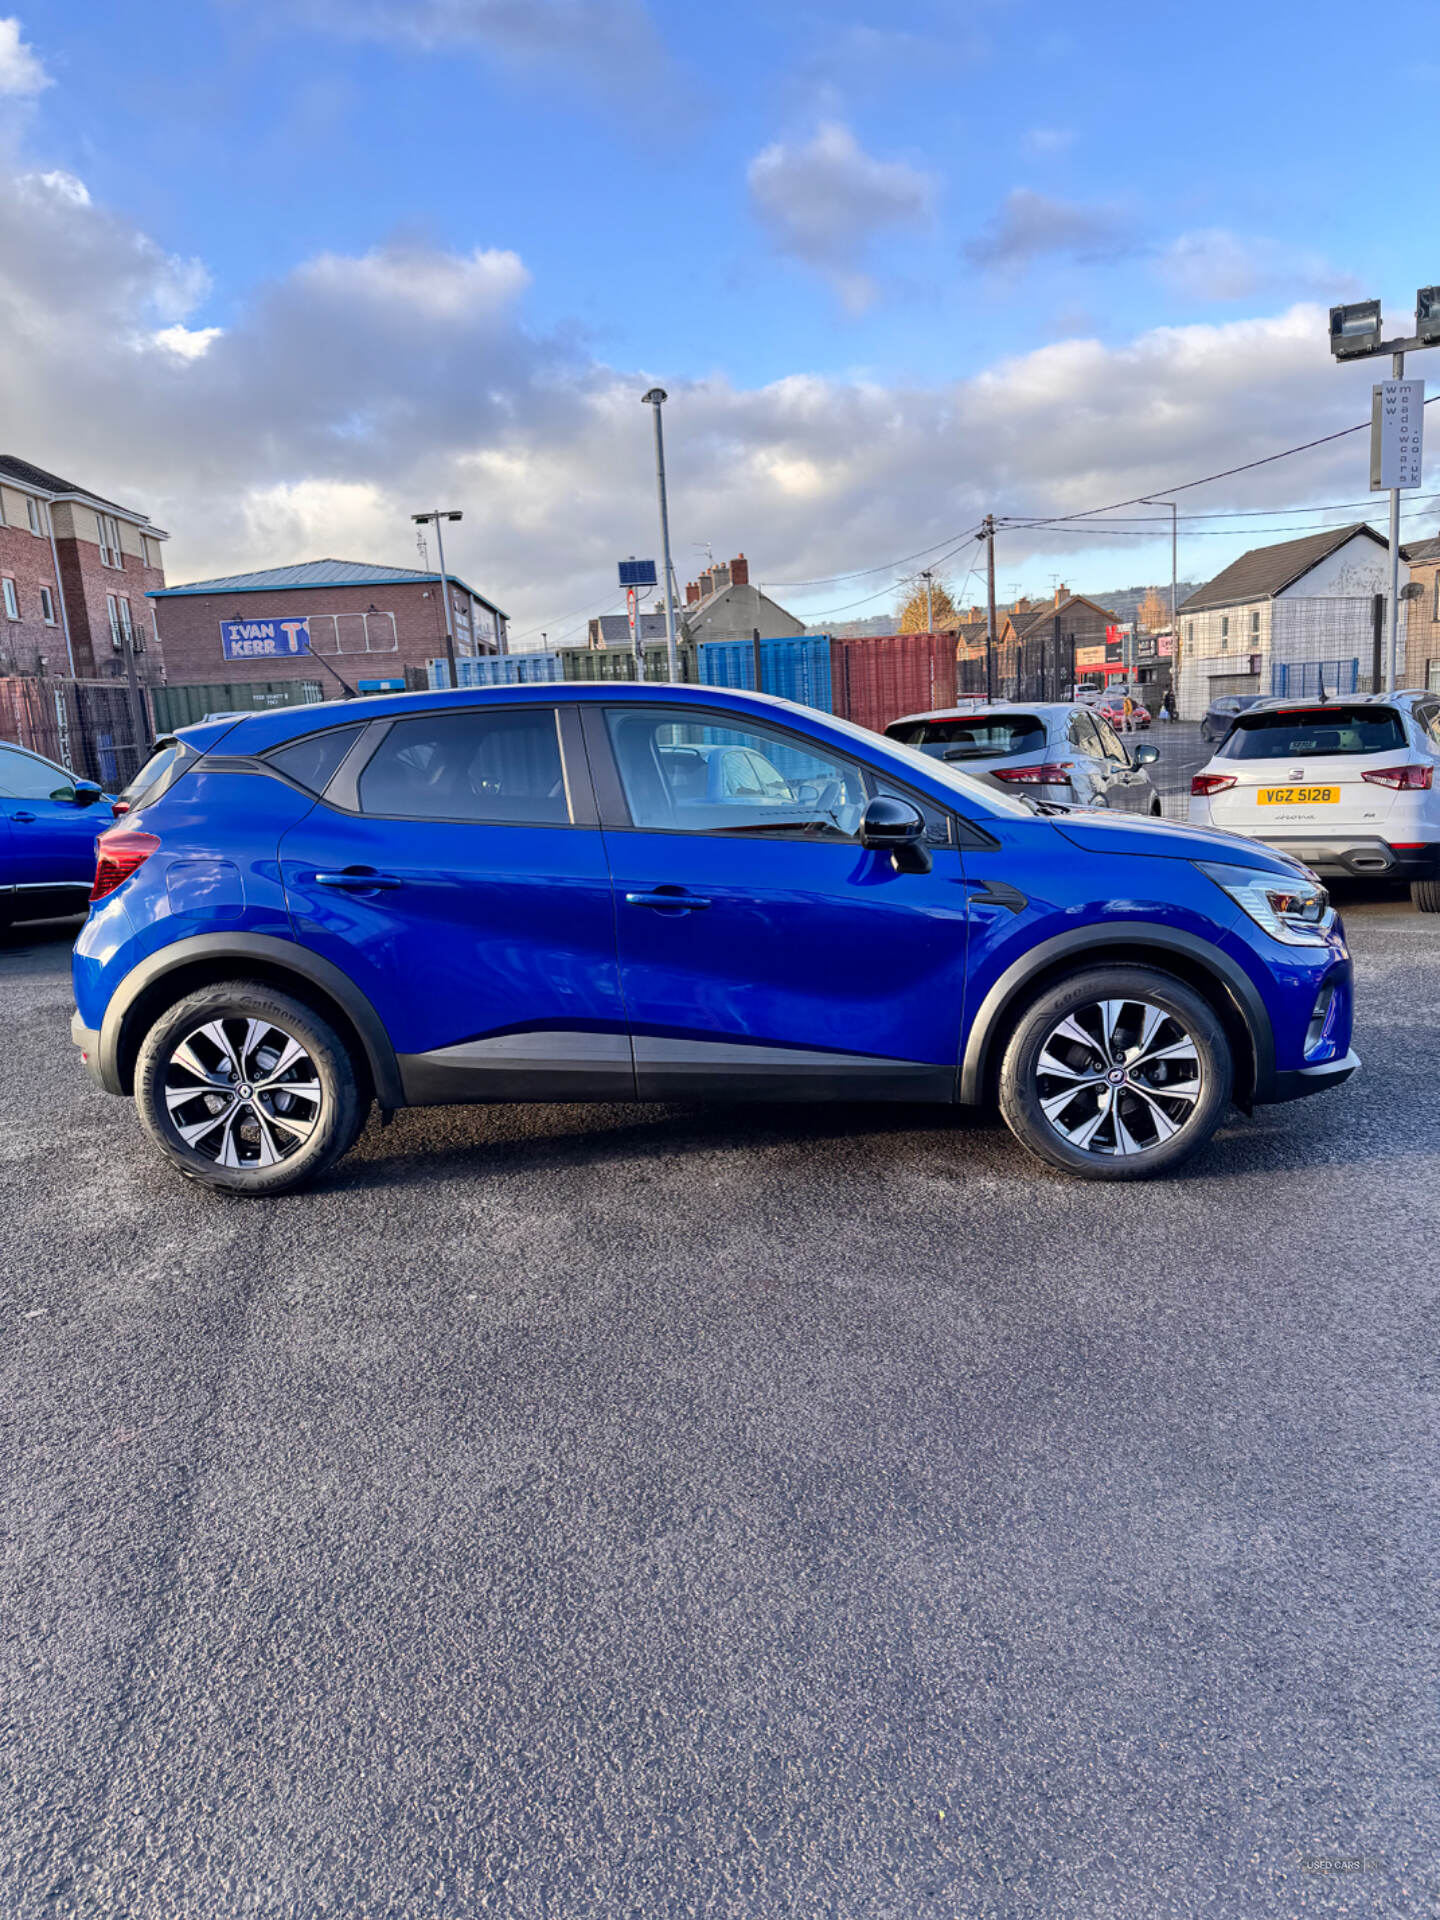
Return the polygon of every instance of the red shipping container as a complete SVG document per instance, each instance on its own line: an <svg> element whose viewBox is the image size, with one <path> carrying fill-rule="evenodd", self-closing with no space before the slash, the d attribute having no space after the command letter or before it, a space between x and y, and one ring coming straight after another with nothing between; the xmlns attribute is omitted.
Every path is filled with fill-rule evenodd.
<svg viewBox="0 0 1440 1920"><path fill-rule="evenodd" d="M890 722L906 714L953 706L956 696L956 634L907 633L832 640L832 696L835 713L881 733Z"/></svg>

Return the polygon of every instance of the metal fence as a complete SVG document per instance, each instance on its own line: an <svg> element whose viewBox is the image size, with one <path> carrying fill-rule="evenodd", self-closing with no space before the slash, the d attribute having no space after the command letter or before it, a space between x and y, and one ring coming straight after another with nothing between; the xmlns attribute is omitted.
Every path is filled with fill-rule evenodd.
<svg viewBox="0 0 1440 1920"><path fill-rule="evenodd" d="M138 691L138 705L125 681L76 680L45 676L0 677L0 739L22 746L62 765L76 777L97 781L107 792L116 792L131 780L150 754L152 732L143 689Z"/></svg>

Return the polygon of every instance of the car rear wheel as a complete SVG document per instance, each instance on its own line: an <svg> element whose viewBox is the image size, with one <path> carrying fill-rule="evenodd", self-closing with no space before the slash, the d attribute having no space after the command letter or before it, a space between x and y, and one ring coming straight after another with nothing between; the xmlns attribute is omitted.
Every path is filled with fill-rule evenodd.
<svg viewBox="0 0 1440 1920"><path fill-rule="evenodd" d="M1440 912L1440 881L1428 879L1411 882L1411 897L1413 905L1421 912L1432 913Z"/></svg>
<svg viewBox="0 0 1440 1920"><path fill-rule="evenodd" d="M1022 1015L1005 1049L1000 1072L1000 1106L1008 1127L1029 1151L1052 1166L1094 1180L1134 1180L1169 1172L1209 1141L1228 1107L1234 1077L1230 1046L1214 1011L1196 991L1169 975L1139 967L1101 967L1076 974L1051 987Z"/></svg>
<svg viewBox="0 0 1440 1920"><path fill-rule="evenodd" d="M135 1100L143 1127L173 1166L199 1183L229 1194L279 1195L318 1174L349 1150L364 1124L368 1103L362 1096L353 1060L335 1030L311 1008L262 982L235 980L203 988L170 1007L144 1037L135 1072Z"/></svg>

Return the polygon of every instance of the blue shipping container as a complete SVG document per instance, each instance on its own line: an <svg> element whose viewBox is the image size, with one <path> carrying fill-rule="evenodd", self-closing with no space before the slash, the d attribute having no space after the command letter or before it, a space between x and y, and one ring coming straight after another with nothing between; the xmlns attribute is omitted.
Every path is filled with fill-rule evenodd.
<svg viewBox="0 0 1440 1920"><path fill-rule="evenodd" d="M763 691L828 713L832 711L831 652L829 636L802 636L791 638L762 638L759 643L761 685L756 688L756 644L752 641L702 642L698 648L700 683L736 689Z"/></svg>
<svg viewBox="0 0 1440 1920"><path fill-rule="evenodd" d="M458 657L456 663L460 688L559 681L563 676L559 655L553 652L531 652L498 656ZM444 690L449 684L447 659L437 659L427 663L430 690Z"/></svg>

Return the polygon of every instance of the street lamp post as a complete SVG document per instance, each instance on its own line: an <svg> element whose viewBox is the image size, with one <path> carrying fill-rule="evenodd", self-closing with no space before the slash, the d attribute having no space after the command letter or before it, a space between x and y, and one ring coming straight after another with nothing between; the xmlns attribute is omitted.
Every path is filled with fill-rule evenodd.
<svg viewBox="0 0 1440 1920"><path fill-rule="evenodd" d="M671 558L661 409L668 396L663 388L656 386L647 391L642 402L651 405L653 413L658 497L662 546L662 562L664 567L667 634L668 676L672 684L679 680L673 576Z"/></svg>
<svg viewBox="0 0 1440 1920"><path fill-rule="evenodd" d="M1178 506L1175 502L1146 497L1140 503L1168 506L1172 517L1172 573L1170 603L1172 649L1171 671L1172 675L1172 687L1176 688L1175 697L1178 702L1178 681L1180 661L1180 647L1178 625Z"/></svg>
<svg viewBox="0 0 1440 1920"><path fill-rule="evenodd" d="M1332 354L1340 362L1391 354L1393 382L1403 381L1405 353L1440 345L1440 286L1417 289L1414 335L1384 341L1381 302L1373 299L1330 308L1329 335ZM1389 492L1389 553L1388 638L1384 691L1394 693L1399 673L1399 641L1400 491L1420 486L1419 458L1423 417L1423 381L1421 404L1411 447L1414 469L1409 473L1396 472L1396 483L1386 487L1382 469L1402 456L1387 449L1381 385L1374 389L1371 450L1372 458L1371 489Z"/></svg>
<svg viewBox="0 0 1440 1920"><path fill-rule="evenodd" d="M442 595L445 618L445 636L450 688L458 688L458 674L448 582L444 552L442 522L447 521L459 522L463 516L460 510L436 510L412 514L412 520L417 524L434 523L436 532Z"/></svg>
<svg viewBox="0 0 1440 1920"><path fill-rule="evenodd" d="M921 577L925 583L926 604L927 612L926 629L927 633L933 633L933 615L932 572L929 568L921 572Z"/></svg>

